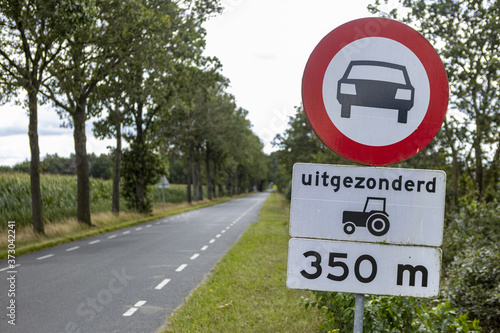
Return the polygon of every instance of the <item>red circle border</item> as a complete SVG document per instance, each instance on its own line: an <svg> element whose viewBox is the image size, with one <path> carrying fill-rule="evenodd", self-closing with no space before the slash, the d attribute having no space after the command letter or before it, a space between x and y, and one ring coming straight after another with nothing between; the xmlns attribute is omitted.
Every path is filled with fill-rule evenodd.
<svg viewBox="0 0 500 333"><path fill-rule="evenodd" d="M408 26L395 20L380 18L365 18L348 22L333 30L320 41L311 54L305 68L302 83L302 100L307 119L316 134L324 144L340 155L355 162L370 165L383 165L396 163L415 155L429 144L438 132L444 120L448 104L448 81L444 66L439 56L431 44L420 33ZM415 54L421 62L425 69L429 80L430 90L429 107L423 120L414 132L404 139L391 145L383 146L371 146L358 143L345 136L331 121L324 106L322 90L325 72L332 59L342 48L356 40L367 37L385 37L403 44Z"/></svg>

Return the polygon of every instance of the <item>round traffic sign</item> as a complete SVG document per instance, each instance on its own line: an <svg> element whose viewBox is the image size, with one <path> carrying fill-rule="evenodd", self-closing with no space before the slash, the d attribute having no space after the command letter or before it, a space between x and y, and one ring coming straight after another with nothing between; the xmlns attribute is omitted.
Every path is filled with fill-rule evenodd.
<svg viewBox="0 0 500 333"><path fill-rule="evenodd" d="M397 21L383 18L366 18L349 22L335 29L325 36L312 52L305 69L302 84L302 96L304 108L310 124L320 140L338 154L353 161L369 165L382 165L396 163L414 155L428 145L440 129L446 113L448 102L448 79L442 62L432 45L419 33L408 26Z"/></svg>

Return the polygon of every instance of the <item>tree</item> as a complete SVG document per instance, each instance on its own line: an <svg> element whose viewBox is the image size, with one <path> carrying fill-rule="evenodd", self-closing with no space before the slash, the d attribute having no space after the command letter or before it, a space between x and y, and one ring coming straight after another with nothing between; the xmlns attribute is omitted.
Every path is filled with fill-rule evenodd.
<svg viewBox="0 0 500 333"><path fill-rule="evenodd" d="M466 170L473 181L474 191L478 200L484 200L487 193L495 195L498 184L499 172L500 140L498 102L500 95L500 59L498 55L500 40L498 29L500 22L500 5L499 1L453 0L427 1L418 0L399 0L405 10L391 10L390 15L407 23L415 25L417 29L436 46L444 63L449 77L451 94L450 103L459 113L459 117L449 117L446 124L447 144L452 150L452 159L460 158L465 162ZM382 13L381 2L377 0L371 10L375 13ZM469 144L458 148L456 142L465 142ZM457 159L452 162L456 167L460 164Z"/></svg>
<svg viewBox="0 0 500 333"><path fill-rule="evenodd" d="M130 46L135 51L127 55L108 79L107 88L99 89L103 92L98 100L105 100L110 111L108 119L99 122L98 127L103 135L117 135L117 148L115 152L115 175L119 160L119 139L122 123L127 127L123 136L131 147L127 154L136 158L138 164L132 168L130 162L123 170L125 179L133 179L135 186L128 185L124 190L127 198L133 198L134 208L140 211L148 210L147 195L148 185L155 181L155 176L145 174L153 159L163 166L163 158L159 154L159 147L164 139L159 133L159 127L168 122L173 109L179 106L181 98L178 96L183 93L179 87L185 83L183 75L187 73L187 69L209 64L211 61L201 55L204 45L205 32L201 25L212 13L220 11L217 1L191 2L167 2L159 1L142 1L141 12L142 21L136 24L133 30L137 37L130 42ZM157 170L162 175L165 171ZM130 171L134 175L126 175ZM193 87L200 83L194 82Z"/></svg>
<svg viewBox="0 0 500 333"><path fill-rule="evenodd" d="M290 190L293 165L298 162L321 163L347 163L347 160L334 153L319 140L313 131L307 119L302 106L296 108L295 117L291 117L288 123L289 127L283 135L277 134L273 141L273 146L280 148L275 154L279 162L279 166L277 172L277 185L280 190L288 193Z"/></svg>
<svg viewBox="0 0 500 333"><path fill-rule="evenodd" d="M3 91L2 95L3 99L16 94L19 88L23 89L27 95L27 106L29 118L29 137L31 156L30 168L33 230L37 233L44 233L41 193L40 186L40 162L38 136L38 96L48 68L54 61L56 56L60 53L64 45L65 38L71 34L74 27L79 25L87 19L88 8L82 2L75 0L54 1L50 0L27 1L8 0L0 2L0 81Z"/></svg>
<svg viewBox="0 0 500 333"><path fill-rule="evenodd" d="M67 47L59 54L50 68L51 80L45 86L46 90L45 96L51 99L60 112L61 117L67 117L72 128L75 145L77 180L77 221L91 226L90 201L89 166L86 148L86 122L96 109L86 109L90 97L97 87L133 49L131 43L138 35L134 35L136 22L141 22L141 4L136 1L97 1L94 15L91 19L80 25L67 40Z"/></svg>

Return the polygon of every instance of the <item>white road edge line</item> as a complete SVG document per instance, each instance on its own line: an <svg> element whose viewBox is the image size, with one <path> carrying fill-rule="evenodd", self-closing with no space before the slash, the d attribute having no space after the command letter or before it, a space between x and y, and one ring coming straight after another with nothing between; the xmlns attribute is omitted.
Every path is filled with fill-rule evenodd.
<svg viewBox="0 0 500 333"><path fill-rule="evenodd" d="M36 258L36 260L43 260L51 257L55 255L53 254L48 254L50 255L46 255L41 257Z"/></svg>
<svg viewBox="0 0 500 333"><path fill-rule="evenodd" d="M68 252L81 248L78 246L77 246L70 248L66 249L67 253Z"/></svg>
<svg viewBox="0 0 500 333"><path fill-rule="evenodd" d="M183 264L179 266L175 271L176 272L180 272L185 269L188 265L187 264Z"/></svg>
<svg viewBox="0 0 500 333"><path fill-rule="evenodd" d="M172 280L170 279L164 279L162 282L157 285L154 289L156 290L160 290Z"/></svg>

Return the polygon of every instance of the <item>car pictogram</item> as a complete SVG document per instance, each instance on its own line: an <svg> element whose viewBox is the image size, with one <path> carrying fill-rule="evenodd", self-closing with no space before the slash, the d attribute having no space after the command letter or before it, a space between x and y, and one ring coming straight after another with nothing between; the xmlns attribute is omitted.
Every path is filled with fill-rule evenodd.
<svg viewBox="0 0 500 333"><path fill-rule="evenodd" d="M344 232L349 235L355 232L356 227L367 227L369 232L375 236L382 236L388 232L390 225L387 212L386 211L386 198L374 197L368 197L366 200L363 211L344 211L342 222L344 225Z"/></svg>
<svg viewBox="0 0 500 333"><path fill-rule="evenodd" d="M415 90L410 81L406 67L401 65L386 62L362 60L359 60L350 62L342 78L338 81L337 92L337 99L341 105L341 118L351 118L351 107L356 106L398 110L398 123L407 123L408 113L414 104L414 98Z"/></svg>

